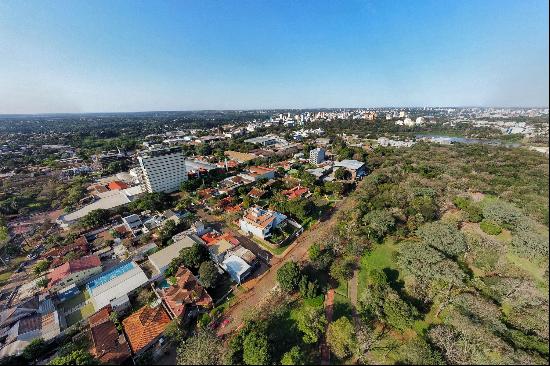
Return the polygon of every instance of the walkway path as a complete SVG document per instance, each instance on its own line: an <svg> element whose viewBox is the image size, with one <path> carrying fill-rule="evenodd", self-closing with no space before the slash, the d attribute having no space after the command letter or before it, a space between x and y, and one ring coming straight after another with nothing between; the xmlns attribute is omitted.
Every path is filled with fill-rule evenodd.
<svg viewBox="0 0 550 366"><path fill-rule="evenodd" d="M329 324L332 322L333 315L334 293L335 295L334 289L330 289L327 294L325 301L325 313L327 320L327 325L324 337L320 347L321 349L321 365L330 365L330 350L326 342L326 336Z"/></svg>
<svg viewBox="0 0 550 366"><path fill-rule="evenodd" d="M348 295L352 304L352 314L355 325L358 321L357 313L358 305L358 284L359 270L355 269L353 276L348 283Z"/></svg>

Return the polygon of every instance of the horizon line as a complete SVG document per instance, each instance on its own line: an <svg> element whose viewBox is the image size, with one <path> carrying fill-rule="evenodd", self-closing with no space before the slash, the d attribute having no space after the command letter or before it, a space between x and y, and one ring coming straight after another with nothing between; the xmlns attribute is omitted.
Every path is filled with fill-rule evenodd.
<svg viewBox="0 0 550 366"><path fill-rule="evenodd" d="M122 114L145 113L158 113L181 112L225 112L229 111L234 112L241 111L245 112L262 111L280 111L284 110L289 111L327 110L333 110L337 109L346 110L371 109L410 109L433 108L481 108L485 109L492 108L519 109L548 109L549 106L477 106L473 105L455 106L450 105L432 106L387 106L365 107L332 107L284 108L259 108L241 109L237 108L229 109L198 109L150 110L118 111L99 111L77 112L40 112L18 113L0 113L0 117L9 116L37 116L60 115L81 115L104 114Z"/></svg>

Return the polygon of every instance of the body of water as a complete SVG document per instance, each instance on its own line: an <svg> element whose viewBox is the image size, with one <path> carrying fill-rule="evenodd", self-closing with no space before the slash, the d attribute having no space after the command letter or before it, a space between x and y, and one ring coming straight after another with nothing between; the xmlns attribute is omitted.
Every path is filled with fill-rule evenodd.
<svg viewBox="0 0 550 366"><path fill-rule="evenodd" d="M464 144L480 144L497 146L514 147L519 147L522 145L518 143L504 142L500 140L490 139L481 139L461 137L441 135L416 135L416 140L425 140L438 143L445 144L463 143Z"/></svg>

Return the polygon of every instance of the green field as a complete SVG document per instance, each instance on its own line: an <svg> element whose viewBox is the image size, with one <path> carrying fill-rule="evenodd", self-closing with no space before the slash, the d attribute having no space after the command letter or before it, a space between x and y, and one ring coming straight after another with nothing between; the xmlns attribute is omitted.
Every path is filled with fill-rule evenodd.
<svg viewBox="0 0 550 366"><path fill-rule="evenodd" d="M95 313L95 310L92 303L90 302L80 309L72 313L66 317L67 325L69 327L84 319L88 318L90 316Z"/></svg>
<svg viewBox="0 0 550 366"><path fill-rule="evenodd" d="M278 247L273 246L261 240L254 237L251 239L264 249L275 255L280 255L287 249L289 245Z"/></svg>
<svg viewBox="0 0 550 366"><path fill-rule="evenodd" d="M339 283L337 288L335 288L335 293L347 298L348 296L348 281L344 280L339 280Z"/></svg>
<svg viewBox="0 0 550 366"><path fill-rule="evenodd" d="M82 303L84 303L88 298L89 300L90 296L87 290L83 289L80 290L82 291L73 297L65 301L60 304L63 309L67 311Z"/></svg>
<svg viewBox="0 0 550 366"><path fill-rule="evenodd" d="M392 269L396 269L393 257L397 251L397 247L392 238L388 238L381 244L375 244L373 249L362 257L360 263L360 267L358 283L358 299L361 300L363 290L367 287L368 275L369 272L374 269L383 270L386 268Z"/></svg>

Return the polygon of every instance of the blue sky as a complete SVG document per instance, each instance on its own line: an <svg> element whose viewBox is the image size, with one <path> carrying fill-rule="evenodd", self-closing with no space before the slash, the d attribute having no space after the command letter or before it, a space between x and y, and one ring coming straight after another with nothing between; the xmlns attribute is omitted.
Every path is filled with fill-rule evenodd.
<svg viewBox="0 0 550 366"><path fill-rule="evenodd" d="M393 0L375 1L299 1L238 0L234 1L102 1L64 0L46 1L0 0L0 113L16 113L228 109L452 105L509 106L548 106L549 61L548 2L544 0L412 1Z"/></svg>

